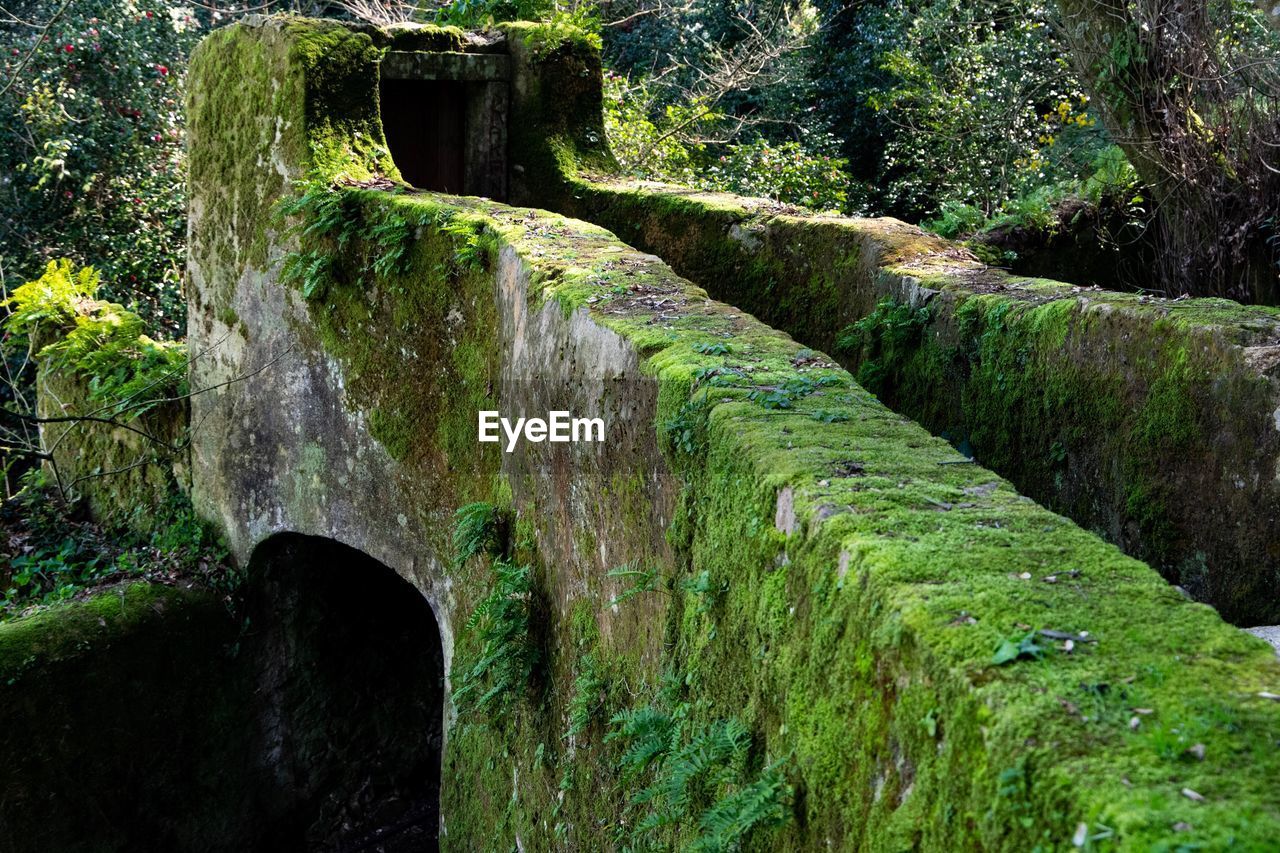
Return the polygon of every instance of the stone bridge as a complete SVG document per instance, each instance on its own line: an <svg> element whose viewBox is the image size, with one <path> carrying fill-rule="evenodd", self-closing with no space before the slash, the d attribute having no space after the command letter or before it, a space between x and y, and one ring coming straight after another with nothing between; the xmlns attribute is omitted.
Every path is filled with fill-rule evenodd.
<svg viewBox="0 0 1280 853"><path fill-rule="evenodd" d="M258 698L218 717L203 694L179 691L190 720L213 722L186 747L234 730L236 778L213 772L198 836L172 816L146 830L178 849L369 849L393 836L460 849L609 849L635 844L766 849L1264 849L1280 835L1280 667L1268 645L1229 625L1277 621L1280 313L1218 301L1171 302L1008 276L902 222L820 216L766 202L618 180L603 135L598 51L587 36L548 25L514 24L484 35L418 26L387 30L269 17L214 32L193 57L190 90L190 456L179 461L198 511L220 529L248 577L251 667L196 675ZM520 594L537 660L497 706L470 707L449 698L486 647L473 615L500 582L491 564L509 561L531 568ZM512 448L476 441L480 411L515 419L561 411L604 420L603 442L520 441ZM67 661L156 628L120 599L78 645L50 650L37 625L7 647ZM730 761L672 783L683 748L740 728ZM492 555L459 559L455 530L461 507L492 513ZM640 736L625 727L642 712L671 726L643 770L627 762ZM236 632L220 627L173 653L203 667ZM184 597L155 619L221 624ZM156 686L186 682L168 670L150 674ZM186 764L148 771L188 780Z"/></svg>

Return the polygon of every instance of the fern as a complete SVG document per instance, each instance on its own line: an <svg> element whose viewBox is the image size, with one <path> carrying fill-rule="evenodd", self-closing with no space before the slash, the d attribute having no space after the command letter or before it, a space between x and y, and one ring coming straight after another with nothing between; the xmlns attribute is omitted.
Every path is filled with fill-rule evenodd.
<svg viewBox="0 0 1280 853"><path fill-rule="evenodd" d="M609 571L606 577L633 580L632 585L612 598L610 605L618 605L632 598L647 592L658 591L664 591L665 578L659 569L633 569L626 563Z"/></svg>
<svg viewBox="0 0 1280 853"><path fill-rule="evenodd" d="M455 569L459 568L471 558L485 553L496 554L499 547L499 513L493 505L483 502L473 502L462 507L456 511L453 534L454 564Z"/></svg>
<svg viewBox="0 0 1280 853"><path fill-rule="evenodd" d="M458 685L452 697L460 712L496 713L506 709L529 689L542 657L541 648L533 633L535 601L532 570L528 565L515 566L503 560L494 561L494 588L490 595L480 602L466 624L466 629L476 634L482 648L476 658L455 668L454 681Z"/></svg>
<svg viewBox="0 0 1280 853"><path fill-rule="evenodd" d="M677 822L689 814L699 797L731 779L734 767L744 763L751 736L737 719L717 721L697 731L685 746L665 758L660 775L653 785L639 793L634 800L639 803L654 802L657 809L646 822L654 826Z"/></svg>
<svg viewBox="0 0 1280 853"><path fill-rule="evenodd" d="M321 298L332 283L336 259L360 235L363 223L354 192L348 188L341 188L322 181L299 182L295 185L300 191L296 197L284 199L276 207L276 219L286 224L285 234L298 240L303 248L287 257L281 270L281 279L285 284L298 285L305 299Z"/></svg>
<svg viewBox="0 0 1280 853"><path fill-rule="evenodd" d="M34 340L45 340L48 333L62 332L35 355L47 365L87 379L90 400L103 404L102 416L128 414L135 416L166 400L186 393L187 351L184 343L155 341L144 333L144 320L120 305L95 298L101 278L91 266L76 270L70 260L51 261L40 278L16 288L12 296L1 304L11 311L3 326L7 332Z"/></svg>
<svg viewBox="0 0 1280 853"><path fill-rule="evenodd" d="M71 326L77 317L93 307L101 278L93 267L87 266L76 270L69 258L48 262L42 277L15 288L11 297L2 304L11 311L5 322L6 331L16 335L28 335L43 326L61 328Z"/></svg>
<svg viewBox="0 0 1280 853"><path fill-rule="evenodd" d="M665 827L697 825L697 836L687 849L705 851L735 851L753 830L780 826L790 819L788 804L791 792L778 763L768 766L755 780L747 781L744 771L751 745L751 734L737 719L717 720L697 728L685 739L684 719L690 707L682 702L671 713L649 706L617 713L612 719L613 729L605 741L625 740L627 748L618 762L626 780L652 769L652 781L633 795L629 803L643 814L623 841L642 847L658 842L652 833Z"/></svg>
<svg viewBox="0 0 1280 853"><path fill-rule="evenodd" d="M568 708L569 726L566 736L576 736L587 730L592 721L603 706L602 694L606 684L598 671L594 655L588 654L582 658L582 670L574 682L575 689Z"/></svg>
<svg viewBox="0 0 1280 853"><path fill-rule="evenodd" d="M781 771L780 762L766 768L757 780L720 799L703 814L699 821L699 836L687 849L699 853L726 853L739 850L750 833L757 828L774 828L784 825L790 818L787 803L793 793Z"/></svg>
<svg viewBox="0 0 1280 853"><path fill-rule="evenodd" d="M656 759L667 754L674 748L679 736L679 728L676 716L650 706L637 709L628 709L615 714L609 722L614 729L605 737L605 742L626 741L628 745L619 762L625 778L630 778L643 771Z"/></svg>
<svg viewBox="0 0 1280 853"><path fill-rule="evenodd" d="M440 232L455 239L454 258L459 268L476 271L486 269L499 244L497 236L494 232L476 220L461 216L448 214L437 217L436 225Z"/></svg>

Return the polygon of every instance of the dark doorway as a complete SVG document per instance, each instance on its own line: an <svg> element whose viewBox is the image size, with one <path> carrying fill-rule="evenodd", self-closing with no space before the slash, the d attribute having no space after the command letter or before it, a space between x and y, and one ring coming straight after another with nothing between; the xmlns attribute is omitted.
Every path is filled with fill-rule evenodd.
<svg viewBox="0 0 1280 853"><path fill-rule="evenodd" d="M393 159L405 180L416 188L455 194L464 194L466 109L466 86L462 81L382 79L381 84L381 112L384 130Z"/></svg>
<svg viewBox="0 0 1280 853"><path fill-rule="evenodd" d="M366 554L326 539L283 534L260 546L251 563L252 590L247 603L250 629L246 641L254 650L262 759L274 801L266 810L278 816L259 848L280 851L417 851L437 849L443 700L443 656L438 627L429 604L415 587Z"/></svg>

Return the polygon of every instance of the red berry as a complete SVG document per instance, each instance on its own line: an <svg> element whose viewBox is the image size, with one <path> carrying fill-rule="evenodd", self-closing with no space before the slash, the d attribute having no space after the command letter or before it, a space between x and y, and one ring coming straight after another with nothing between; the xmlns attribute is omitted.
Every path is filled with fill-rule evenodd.
<svg viewBox="0 0 1280 853"><path fill-rule="evenodd" d="M64 51L67 53L71 53L74 51L74 47L71 43L64 46Z"/></svg>

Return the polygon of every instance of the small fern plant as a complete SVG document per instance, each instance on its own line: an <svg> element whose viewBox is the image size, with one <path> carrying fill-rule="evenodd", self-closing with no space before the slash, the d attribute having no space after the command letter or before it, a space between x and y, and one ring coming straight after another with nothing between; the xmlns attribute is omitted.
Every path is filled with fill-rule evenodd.
<svg viewBox="0 0 1280 853"><path fill-rule="evenodd" d="M527 694L542 660L541 646L535 635L535 593L532 567L525 565L515 565L502 558L493 562L494 584L491 593L480 602L466 624L466 630L474 633L480 647L478 655L455 668L453 678L456 685L453 700L460 713L494 714L507 709L519 698Z"/></svg>
<svg viewBox="0 0 1280 853"><path fill-rule="evenodd" d="M485 554L495 556L499 553L501 541L501 527L499 511L493 505L483 502L473 502L463 506L456 511L453 533L453 566L456 571L472 558Z"/></svg>
<svg viewBox="0 0 1280 853"><path fill-rule="evenodd" d="M786 760L768 766L753 779L746 771L751 744L750 732L736 719L718 720L690 729L687 719L689 705L680 702L671 713L651 706L619 712L611 720L613 729L605 741L621 741L627 746L618 763L624 780L633 780L649 772L651 782L631 796L631 806L642 811L628 841L641 847L656 842L655 833L665 827L697 827L696 834L685 849L714 853L738 851L753 832L783 826L791 817L789 805L792 792L781 769Z"/></svg>
<svg viewBox="0 0 1280 853"><path fill-rule="evenodd" d="M96 298L101 279L93 267L76 268L70 260L49 261L42 276L17 288L9 298L0 302L0 308L9 310L2 326L5 332L40 348L35 354L45 365L85 378L91 400L102 405L95 414L105 417L125 415L132 417L187 393L187 347L181 342L154 340L145 334L145 324L141 317L120 305Z"/></svg>
<svg viewBox="0 0 1280 853"><path fill-rule="evenodd" d="M600 672L594 654L586 654L581 661L581 670L574 682L574 693L569 702L568 711L569 726L566 735L566 739L584 733L604 707L604 692L607 685Z"/></svg>
<svg viewBox="0 0 1280 853"><path fill-rule="evenodd" d="M793 794L778 762L766 768L757 780L742 786L720 799L704 812L699 821L699 837L687 848L692 853L729 853L740 849L744 840L756 829L767 830L785 825L791 819L787 804Z"/></svg>
<svg viewBox="0 0 1280 853"><path fill-rule="evenodd" d="M297 239L302 248L286 257L281 273L283 283L298 286L304 298L311 299L322 297L333 280L335 258L359 237L362 227L361 217L352 191L325 182L314 181L296 183L298 194L279 203L276 212L278 221L286 225L286 235Z"/></svg>

